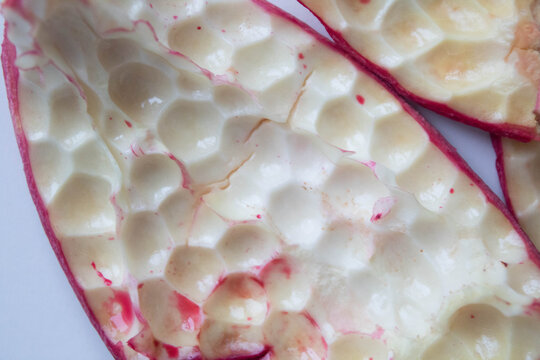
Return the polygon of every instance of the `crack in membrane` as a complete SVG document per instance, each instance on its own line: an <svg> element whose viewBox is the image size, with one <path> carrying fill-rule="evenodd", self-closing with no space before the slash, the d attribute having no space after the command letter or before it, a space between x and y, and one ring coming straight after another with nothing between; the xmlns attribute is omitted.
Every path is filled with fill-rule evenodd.
<svg viewBox="0 0 540 360"><path fill-rule="evenodd" d="M292 129L292 125L291 123L292 117L300 101L306 90L306 87L307 83L314 72L314 70L312 70L312 71L308 73L304 79L300 88L300 91L297 96L288 114L287 119L285 123Z"/></svg>
<svg viewBox="0 0 540 360"><path fill-rule="evenodd" d="M246 163L252 159L255 153L256 152L252 152L247 158L240 162L240 164L231 170L221 182L227 183L223 186L219 186L219 190L224 190L228 188L230 185L230 178L242 168Z"/></svg>
<svg viewBox="0 0 540 360"><path fill-rule="evenodd" d="M262 118L262 119L258 121L256 125L252 128L246 137L245 141L244 139L244 144L248 142L256 131L259 130L260 127L266 123L272 123L273 121L269 119L265 118Z"/></svg>

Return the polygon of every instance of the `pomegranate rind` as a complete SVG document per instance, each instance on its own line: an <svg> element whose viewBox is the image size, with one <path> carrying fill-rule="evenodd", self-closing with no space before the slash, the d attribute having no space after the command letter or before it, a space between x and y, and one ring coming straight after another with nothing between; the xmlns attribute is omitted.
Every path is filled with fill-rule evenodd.
<svg viewBox="0 0 540 360"><path fill-rule="evenodd" d="M444 102L439 101L427 96L422 96L405 86L392 74L391 70L371 59L356 48L343 32L337 29L337 25L331 22L330 18L338 17L335 5L326 0L318 4L314 4L312 0L296 0L311 12L322 24L335 42L365 68L377 75L381 80L388 84L399 94L405 98L415 102L437 113L459 122L478 128L498 136L511 138L522 141L540 140L537 121L532 121L527 125L516 124L512 119L507 118L497 122L478 116L473 116L464 111L460 111ZM540 62L530 66L531 72L540 73ZM536 114L540 102L537 100L535 105L530 108L530 115ZM321 4L327 8L327 12L314 10ZM508 57L518 40L514 39ZM537 19L533 23L538 27ZM368 4L369 0L361 4ZM537 92L536 99L540 99ZM537 49L531 48L538 53ZM536 84L537 90L540 85Z"/></svg>
<svg viewBox="0 0 540 360"><path fill-rule="evenodd" d="M280 329L283 324L292 324L285 329L304 346L309 346L324 358L328 347L326 340L319 335L322 330L312 316L304 311L297 314L288 313L286 308L281 312L274 312L262 331L259 327L261 319L268 310L265 301L264 283L255 277L240 274L229 281L222 279L210 297L216 299L225 296L225 300L230 301L239 306L244 304L243 296L226 298L232 288L240 288L242 294L248 294L257 303L253 316L234 316L227 321L239 321L242 325L235 329L241 334L237 337L244 340L260 353L260 349L264 349L264 356L286 353L289 345L288 339L279 339ZM115 358L120 359L126 358L124 351L126 345L131 349L138 347L130 344L115 343L104 331L98 315L90 310L90 301L68 265L68 260L58 238L54 232L45 202L39 192L31 166L27 140L22 128L18 90L19 73L15 63L14 47L8 40L4 42L3 61L15 130L21 152L30 189L48 237L70 282L89 317ZM459 156L454 148L416 112L400 98L395 98L403 110L417 122L427 134L429 140L462 173L484 194L487 203L492 205L504 215L503 220L511 224L519 239L525 243L530 261L540 268L540 256L501 202ZM181 312L180 317L182 325L189 330L199 327L201 320L200 311L196 304L185 296L174 291L167 283L150 279L140 282L137 290L140 298L148 300L147 288L158 289L171 298L178 307L194 315L188 316ZM327 41L303 24L269 4L261 1L254 2L270 13L295 24L306 31L327 49L341 54L351 60L347 53L335 48ZM160 326L163 319L159 316L152 316L149 306L146 312L131 314L131 305L129 314L114 314L118 328L133 320L134 315L144 324L144 317L150 317L148 326ZM222 312L222 301L214 300L206 303L206 313L216 316ZM380 339L384 334L384 329L377 327L371 334L361 334L362 338L370 337L374 340ZM258 343L262 332L268 337L275 340L272 348ZM211 321L202 325L203 329L219 328L223 323ZM164 342L159 357L163 351L177 353L178 349ZM286 279L290 276L290 268L281 263L278 267ZM113 298L118 298L119 302L128 295L112 289ZM170 276L176 280L180 287L184 285L172 268ZM387 216L390 211L384 210L379 217L375 216L376 222ZM183 176L183 186L189 188L190 181L188 176ZM266 274L271 270L264 268L260 271L272 281L272 276ZM378 80L359 66L360 71L374 80ZM244 264L236 259L226 259L228 263ZM211 345L216 338L210 335L205 337ZM382 84L383 89L396 96L388 86ZM214 278L219 278L219 267L213 274ZM170 153L170 159L182 163ZM172 306L166 301L161 307ZM139 150L132 149L136 158ZM229 244L225 242L219 245L225 247ZM111 281L101 274L104 281ZM370 168L376 166L372 164L365 164ZM189 336L184 341L193 341ZM241 358L252 359L250 355ZM163 338L168 334L158 334ZM259 127L265 127L264 121ZM106 301L112 307L114 303ZM187 174L184 167L182 173ZM110 288L103 287L107 292Z"/></svg>

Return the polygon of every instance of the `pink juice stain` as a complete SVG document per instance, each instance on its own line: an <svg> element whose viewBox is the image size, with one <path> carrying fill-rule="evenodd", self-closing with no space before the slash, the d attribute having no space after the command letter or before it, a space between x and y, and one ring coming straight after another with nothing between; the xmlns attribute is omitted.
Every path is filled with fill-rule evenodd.
<svg viewBox="0 0 540 360"><path fill-rule="evenodd" d="M290 264L286 259L282 258L278 258L271 261L262 269L261 274L261 278L265 278L271 273L275 272L279 272L285 275L286 279L290 279L292 274L292 268Z"/></svg>
<svg viewBox="0 0 540 360"><path fill-rule="evenodd" d="M182 295L175 292L174 294L175 298L176 306L183 319L182 326L182 330L187 331L194 331L200 328L202 321L202 317L200 307L196 304Z"/></svg>
<svg viewBox="0 0 540 360"><path fill-rule="evenodd" d="M179 356L179 350L178 348L168 344L162 344L163 347L167 353L168 357L173 359L177 359Z"/></svg>
<svg viewBox="0 0 540 360"><path fill-rule="evenodd" d="M112 285L112 281L108 279L98 270L97 269L95 262L92 262L91 265L96 272L99 278L101 278L104 282L106 286L110 286Z"/></svg>
<svg viewBox="0 0 540 360"><path fill-rule="evenodd" d="M117 290L113 290L113 296L108 299L105 303L105 307L110 316L110 320L112 324L115 329L121 332L127 332L131 327L133 323L133 305L130 298L128 292L124 291Z"/></svg>

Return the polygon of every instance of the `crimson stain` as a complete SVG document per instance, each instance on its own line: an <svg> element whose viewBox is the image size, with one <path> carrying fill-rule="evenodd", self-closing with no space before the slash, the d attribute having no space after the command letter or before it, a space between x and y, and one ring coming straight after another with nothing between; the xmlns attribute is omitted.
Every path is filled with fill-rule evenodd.
<svg viewBox="0 0 540 360"><path fill-rule="evenodd" d="M156 358L156 341L153 337L151 332L147 324L138 334L129 339L127 343L129 347L138 353L144 355L150 359L155 360Z"/></svg>
<svg viewBox="0 0 540 360"><path fill-rule="evenodd" d="M183 330L189 331L193 331L199 328L201 324L202 320L201 312L200 307L179 293L175 292L176 305L178 310L184 319L182 324Z"/></svg>
<svg viewBox="0 0 540 360"><path fill-rule="evenodd" d="M450 194L454 194L455 191L454 188L451 188L450 190Z"/></svg>
<svg viewBox="0 0 540 360"><path fill-rule="evenodd" d="M258 353L259 354L240 356L236 356L230 357L224 360L259 360L265 358L272 351L271 347L267 346L266 345L262 352Z"/></svg>
<svg viewBox="0 0 540 360"><path fill-rule="evenodd" d="M92 261L91 265L96 272L98 276L99 277L103 280L106 286L110 286L112 285L112 281L106 278L105 277L97 268L94 261L93 263Z"/></svg>
<svg viewBox="0 0 540 360"><path fill-rule="evenodd" d="M299 53L298 56L299 59L302 60L305 58L303 53Z"/></svg>
<svg viewBox="0 0 540 360"><path fill-rule="evenodd" d="M268 263L263 269L261 273L261 278L264 280L271 273L275 271L278 271L284 274L285 274L286 278L289 279L291 278L292 270L291 266L287 260L283 258L277 258Z"/></svg>
<svg viewBox="0 0 540 360"><path fill-rule="evenodd" d="M130 128L132 128L132 123L127 120L125 120L125 124Z"/></svg>
<svg viewBox="0 0 540 360"><path fill-rule="evenodd" d="M371 0L360 0L360 3L363 4L369 4Z"/></svg>
<svg viewBox="0 0 540 360"><path fill-rule="evenodd" d="M127 327L127 328L131 328L133 321L133 305L130 298L128 292L124 291L113 290L113 296L109 298L109 299L105 305L109 313L111 318L116 314L116 308L115 304L121 306L121 313L120 313L122 320ZM121 329L118 330L122 331Z"/></svg>
<svg viewBox="0 0 540 360"><path fill-rule="evenodd" d="M179 350L178 348L168 344L163 343L162 345L169 357L169 358L176 359L179 357Z"/></svg>
<svg viewBox="0 0 540 360"><path fill-rule="evenodd" d="M357 95L356 98L359 104L360 103L362 105L366 104L365 103L365 98L363 96L359 95Z"/></svg>
<svg viewBox="0 0 540 360"><path fill-rule="evenodd" d="M529 305L529 309L533 312L540 313L540 301L536 299L531 303L533 304Z"/></svg>

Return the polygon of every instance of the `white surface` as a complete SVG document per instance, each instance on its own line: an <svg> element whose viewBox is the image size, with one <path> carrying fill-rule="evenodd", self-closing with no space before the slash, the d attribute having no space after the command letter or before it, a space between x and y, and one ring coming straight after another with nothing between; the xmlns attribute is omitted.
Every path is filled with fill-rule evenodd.
<svg viewBox="0 0 540 360"><path fill-rule="evenodd" d="M112 358L87 319L68 283L55 257L42 228L28 191L11 123L4 86L0 86L0 112L2 116L0 123L0 152L3 156L3 169L0 173L0 227L3 231L0 254L0 346L2 359L30 359L53 360L71 359L84 360L108 359ZM488 134L482 132L435 115L427 111L423 111L431 122L444 134L486 183L500 195L500 189L494 165L495 159ZM320 24L295 2L288 0L272 0L277 4L284 4L284 8L321 30ZM3 85L3 75L0 79Z"/></svg>

